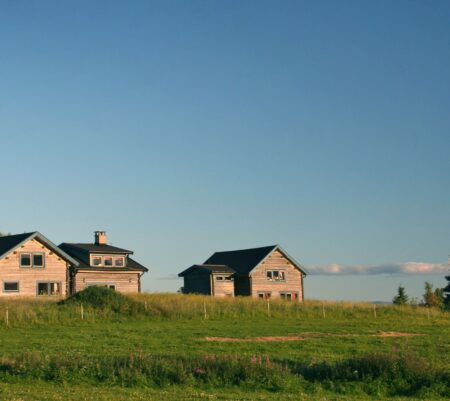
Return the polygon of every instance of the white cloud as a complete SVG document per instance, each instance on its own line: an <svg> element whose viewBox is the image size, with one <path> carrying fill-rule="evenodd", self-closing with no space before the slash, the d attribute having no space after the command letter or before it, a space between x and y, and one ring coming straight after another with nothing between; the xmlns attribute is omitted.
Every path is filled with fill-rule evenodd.
<svg viewBox="0 0 450 401"><path fill-rule="evenodd" d="M449 264L445 263L440 264L419 262L407 262L405 263L396 263L377 265L343 265L339 264L317 265L311 265L306 267L306 269L310 274L319 275L359 275L364 274L368 275L385 274L445 274L450 272Z"/></svg>

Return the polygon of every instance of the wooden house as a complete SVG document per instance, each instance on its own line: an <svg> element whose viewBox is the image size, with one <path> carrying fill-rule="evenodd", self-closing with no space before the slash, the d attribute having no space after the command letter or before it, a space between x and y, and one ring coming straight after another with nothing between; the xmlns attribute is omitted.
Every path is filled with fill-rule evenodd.
<svg viewBox="0 0 450 401"><path fill-rule="evenodd" d="M221 297L226 296L250 296L263 299L272 298L280 298L288 300L304 301L303 280L306 274L304 268L291 257L278 245L264 247L222 252L217 252L207 259L204 264L191 266L178 275L184 278L183 293L195 293Z"/></svg>
<svg viewBox="0 0 450 401"><path fill-rule="evenodd" d="M59 248L76 260L78 264L70 266L69 271L70 293L75 293L80 291L89 286L105 286L124 293L141 292L141 276L149 270L130 257L134 253L129 250L112 246L107 244L107 239L105 231L95 231L95 243L62 243Z"/></svg>
<svg viewBox="0 0 450 401"><path fill-rule="evenodd" d="M95 236L95 242L91 244L75 244L63 243L58 247L38 232L0 236L0 296L55 296L64 297L79 291L89 286L96 285L106 286L121 292L140 292L141 275L149 270L131 258L132 251L108 245L106 241L106 235L104 231L96 231Z"/></svg>
<svg viewBox="0 0 450 401"><path fill-rule="evenodd" d="M77 261L63 250L59 248L39 232L32 232L16 235L9 235L0 237L0 283L1 287L0 296L6 297L17 296L66 296L69 292L69 267L78 265Z"/></svg>

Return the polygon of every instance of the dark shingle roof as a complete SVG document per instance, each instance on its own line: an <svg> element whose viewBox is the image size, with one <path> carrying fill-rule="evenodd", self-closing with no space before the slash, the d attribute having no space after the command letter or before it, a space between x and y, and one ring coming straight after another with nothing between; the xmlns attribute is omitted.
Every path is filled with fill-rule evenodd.
<svg viewBox="0 0 450 401"><path fill-rule="evenodd" d="M231 267L238 273L242 275L247 275L254 268L276 248L279 247L276 245L234 251L216 252L210 258L205 261L205 264L226 265Z"/></svg>
<svg viewBox="0 0 450 401"><path fill-rule="evenodd" d="M235 272L233 269L228 266L224 265L204 264L200 265L194 265L190 267L177 275L180 277L182 277L194 270L198 270L205 271L209 273L223 273L234 274Z"/></svg>
<svg viewBox="0 0 450 401"><path fill-rule="evenodd" d="M73 248L78 248L82 250L86 251L90 253L102 253L115 254L113 253L120 254L126 253L129 254L133 254L133 252L129 250L124 249L109 245L98 245L90 243L64 243L60 245L66 245Z"/></svg>
<svg viewBox="0 0 450 401"><path fill-rule="evenodd" d="M61 243L59 248L66 252L78 261L79 263L75 270L85 270L87 269L95 271L143 271L147 272L148 269L128 256L127 259L127 265L121 268L117 267L94 267L90 266L90 253L121 254L132 254L133 252L119 248L107 245L83 244ZM101 251L91 251L90 248L97 249L101 248Z"/></svg>
<svg viewBox="0 0 450 401"><path fill-rule="evenodd" d="M15 235L9 235L0 237L0 256L1 256L6 253L12 249L16 247L28 238L34 234L34 232L30 232L30 233L19 234Z"/></svg>

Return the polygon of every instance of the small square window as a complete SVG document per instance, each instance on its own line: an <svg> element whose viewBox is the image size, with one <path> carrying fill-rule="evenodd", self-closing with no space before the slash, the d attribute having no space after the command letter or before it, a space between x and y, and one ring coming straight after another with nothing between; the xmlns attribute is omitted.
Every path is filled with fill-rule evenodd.
<svg viewBox="0 0 450 401"><path fill-rule="evenodd" d="M24 253L20 255L20 266L25 267L30 267L31 265L31 254L27 253Z"/></svg>
<svg viewBox="0 0 450 401"><path fill-rule="evenodd" d="M104 257L104 265L107 266L111 266L113 265L113 261L112 257Z"/></svg>
<svg viewBox="0 0 450 401"><path fill-rule="evenodd" d="M219 281L223 281L224 277L223 279L223 276L216 276L216 280Z"/></svg>
<svg viewBox="0 0 450 401"><path fill-rule="evenodd" d="M33 254L33 267L43 267L44 265L44 255L42 254Z"/></svg>
<svg viewBox="0 0 450 401"><path fill-rule="evenodd" d="M19 290L19 283L17 282L4 282L4 284L3 288L4 292L18 292Z"/></svg>
<svg viewBox="0 0 450 401"><path fill-rule="evenodd" d="M114 263L115 261L115 266L118 267L123 267L124 265L124 258L122 257L117 257L119 258L115 258Z"/></svg>
<svg viewBox="0 0 450 401"><path fill-rule="evenodd" d="M95 266L101 266L102 262L102 258L97 256L96 256L92 258L92 265Z"/></svg>

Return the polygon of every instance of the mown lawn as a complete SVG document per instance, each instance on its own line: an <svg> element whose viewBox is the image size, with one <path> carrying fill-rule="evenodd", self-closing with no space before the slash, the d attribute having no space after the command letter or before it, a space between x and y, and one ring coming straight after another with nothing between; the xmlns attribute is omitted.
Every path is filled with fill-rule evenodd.
<svg viewBox="0 0 450 401"><path fill-rule="evenodd" d="M229 384L224 390L217 381L197 380L194 376L182 384L166 383L157 386L144 380L121 382L110 378L94 381L82 374L83 368L78 366L74 379L65 371L49 378L38 373L38 367L47 363L55 365L54 370L73 369L65 365L74 359L88 363L105 363L106 358L140 355L164 358L168 365L180 358L232 358L233 364L264 359L284 366L297 363L312 366L370 355L396 355L425 364L424 369L433 369L437 372L450 370L450 325L448 313L433 311L429 314L421 308L379 308L374 312L371 305L332 304L310 303L299 307L282 303L270 305L270 314L265 303L246 300L211 300L207 298L167 295L152 296L142 295L135 300L145 306L144 312L129 316L125 313L113 313L84 306L84 320L81 320L79 305L59 306L51 302L38 303L25 301L0 303L0 356L3 361L0 400L141 400L145 399L160 400L275 400L280 398L293 400L444 399L445 383L441 387L429 388L425 385L395 392L384 387L384 378L373 380L370 385L359 386L358 381L317 380L313 381L297 380L295 374L284 386L264 385L258 386ZM265 336L301 336L301 341L247 342L206 342L206 337L250 338ZM22 363L15 360L20 357L38 360L25 369L17 368ZM418 334L417 336L391 337L377 336L383 332ZM9 328L1 318L4 314L8 307ZM401 382L397 388L407 388Z"/></svg>

